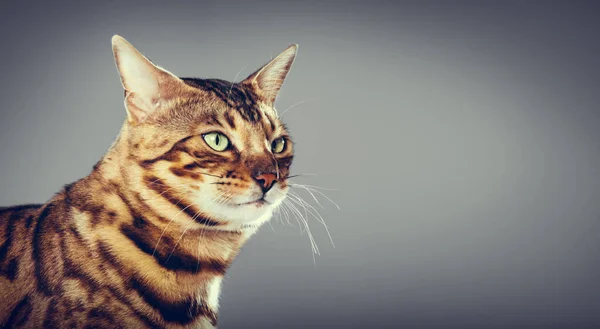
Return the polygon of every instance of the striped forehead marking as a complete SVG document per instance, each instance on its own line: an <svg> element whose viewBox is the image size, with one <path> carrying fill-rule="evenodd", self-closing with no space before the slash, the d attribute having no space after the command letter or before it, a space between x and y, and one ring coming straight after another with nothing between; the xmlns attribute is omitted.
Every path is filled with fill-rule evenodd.
<svg viewBox="0 0 600 329"><path fill-rule="evenodd" d="M228 106L238 112L241 117L246 121L252 123L257 123L261 121L263 116L258 103L260 99L255 93L239 83L232 83L224 80L216 79L203 79L183 78L181 79L189 85L214 94Z"/></svg>

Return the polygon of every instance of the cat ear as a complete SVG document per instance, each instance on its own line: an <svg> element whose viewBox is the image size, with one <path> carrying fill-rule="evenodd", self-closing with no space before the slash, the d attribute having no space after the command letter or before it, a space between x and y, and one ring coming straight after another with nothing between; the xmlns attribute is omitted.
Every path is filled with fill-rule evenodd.
<svg viewBox="0 0 600 329"><path fill-rule="evenodd" d="M112 36L112 48L117 68L120 75L122 85L125 90L125 105L130 122L139 123L144 122L149 116L165 107L165 99L172 95L182 81L170 72L158 67L151 62L127 41L119 35Z"/></svg>
<svg viewBox="0 0 600 329"><path fill-rule="evenodd" d="M272 105L274 102L294 61L298 48L298 44L293 44L261 68L246 78L242 83L250 84L258 93L258 94L263 96L268 104Z"/></svg>

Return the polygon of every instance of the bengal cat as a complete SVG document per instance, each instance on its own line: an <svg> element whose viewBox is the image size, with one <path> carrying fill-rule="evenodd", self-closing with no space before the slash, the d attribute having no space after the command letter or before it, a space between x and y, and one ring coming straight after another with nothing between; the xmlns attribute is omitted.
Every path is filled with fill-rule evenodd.
<svg viewBox="0 0 600 329"><path fill-rule="evenodd" d="M239 83L213 79L180 78L152 63L121 36L113 36L112 49L125 93L126 119L116 140L88 176L66 186L46 203L0 208L0 326L6 328L216 328L220 287L224 274L241 247L260 225L269 220L275 208L283 201L289 188L288 179L293 156L292 143L284 125L280 121L273 104L296 55L298 45L292 45L271 61Z"/></svg>

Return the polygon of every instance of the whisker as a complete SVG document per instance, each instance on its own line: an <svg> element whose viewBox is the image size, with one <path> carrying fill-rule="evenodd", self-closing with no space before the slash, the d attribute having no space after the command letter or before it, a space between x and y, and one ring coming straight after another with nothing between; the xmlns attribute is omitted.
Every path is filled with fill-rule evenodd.
<svg viewBox="0 0 600 329"><path fill-rule="evenodd" d="M294 227L290 220L290 215L287 209L286 208L284 203L282 201L282 211L287 222L290 226Z"/></svg>
<svg viewBox="0 0 600 329"><path fill-rule="evenodd" d="M335 249L335 244L329 230L329 228L321 214L315 208L300 197L299 195L295 194L290 194L291 197L292 195L291 201L294 201L294 197L296 198L296 202L303 205L304 208L308 210L308 212L316 218L324 227L332 245Z"/></svg>
<svg viewBox="0 0 600 329"><path fill-rule="evenodd" d="M208 231L208 228L204 226L202 226L200 230L200 235L198 247L198 255L197 270L199 269L200 263L200 251L202 243L202 239L204 235L205 232ZM220 203L220 199L225 195L225 192L219 192L218 196L216 198L212 198L212 202L217 201L217 203Z"/></svg>
<svg viewBox="0 0 600 329"><path fill-rule="evenodd" d="M292 178L302 176L317 176L317 174L309 173L298 173L300 174L296 174L288 176L287 178Z"/></svg>
<svg viewBox="0 0 600 329"><path fill-rule="evenodd" d="M275 232L276 232L275 228L273 226L270 221L267 221L268 225L270 226L274 233Z"/></svg>
<svg viewBox="0 0 600 329"><path fill-rule="evenodd" d="M297 186L304 189L313 197L313 198L321 208L324 208L324 206L322 205L311 191L301 186Z"/></svg>
<svg viewBox="0 0 600 329"><path fill-rule="evenodd" d="M315 254L320 256L320 252L312 234L310 227L307 221L302 215L302 214L297 208L294 204L290 203L288 204L294 211L294 212L304 225L306 229L307 234L311 243L312 248L313 252L312 254L313 258L313 262L316 264Z"/></svg>
<svg viewBox="0 0 600 329"><path fill-rule="evenodd" d="M281 211L281 215L282 213L284 219L285 219L287 224L293 227L295 227L290 221L290 219L288 211L285 206L285 202L281 202L279 208L280 206ZM283 201L285 201L284 199Z"/></svg>
<svg viewBox="0 0 600 329"><path fill-rule="evenodd" d="M196 216L200 214L200 211L197 211L192 218L192 219L188 225L186 227L183 232L178 239L175 244L171 252L165 261L165 263L167 263L173 254L177 247L179 243L185 234L194 223Z"/></svg>
<svg viewBox="0 0 600 329"><path fill-rule="evenodd" d="M240 69L232 81L230 88L228 92L227 99L227 103L229 103L230 98L233 87L238 77L247 65L246 65Z"/></svg>
<svg viewBox="0 0 600 329"><path fill-rule="evenodd" d="M181 214L188 208L192 206L193 204L193 203L189 205L180 210L167 224L161 233L152 254L154 257L154 255L163 236L166 231L171 223ZM182 198L179 201L180 203L183 198Z"/></svg>
<svg viewBox="0 0 600 329"><path fill-rule="evenodd" d="M277 115L279 119L285 113L289 110L290 110L295 107L306 102L311 101L316 99L314 98L312 99L308 99L301 101L298 102L289 107L283 111L279 114Z"/></svg>
<svg viewBox="0 0 600 329"><path fill-rule="evenodd" d="M284 200L283 201L283 205L284 203L286 207L289 212L290 218L293 216L299 226L301 237L304 233L304 230L301 223L296 214L292 209L290 205L291 201L290 201L286 199Z"/></svg>
<svg viewBox="0 0 600 329"><path fill-rule="evenodd" d="M195 222L196 218L198 218L202 213L201 209L194 214L194 215L191 219L190 223L188 224L181 235L176 242L175 245L173 249L167 258L166 262L168 261L174 252L178 244L182 239L185 234L189 229ZM206 226L202 226L200 234L200 240L206 230ZM213 198L213 201L220 199L224 196L225 193L221 192L217 198ZM199 262L200 258L199 256L197 267L199 267ZM198 206L196 202L191 204Z"/></svg>
<svg viewBox="0 0 600 329"><path fill-rule="evenodd" d="M326 188L313 185L304 184L300 184L293 182L290 181L290 185L294 186L303 187L308 187L312 188L317 189L328 191L341 191L338 189Z"/></svg>
<svg viewBox="0 0 600 329"><path fill-rule="evenodd" d="M327 195L320 191L313 188L310 188L304 185L301 185L295 184L290 186L294 187L298 187L306 189L308 192L309 188L311 191L319 194L326 198L326 199L334 205L335 205L338 210L340 210L340 208L338 204L336 203L330 198Z"/></svg>

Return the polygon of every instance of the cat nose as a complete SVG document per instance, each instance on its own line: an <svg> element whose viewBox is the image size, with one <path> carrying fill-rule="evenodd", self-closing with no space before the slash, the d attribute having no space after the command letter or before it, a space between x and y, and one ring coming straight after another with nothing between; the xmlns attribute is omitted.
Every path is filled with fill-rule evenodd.
<svg viewBox="0 0 600 329"><path fill-rule="evenodd" d="M268 192L272 187L276 181L277 179L276 175L273 173L262 173L259 175L254 177L254 178L258 183L261 187L263 192L264 193Z"/></svg>

